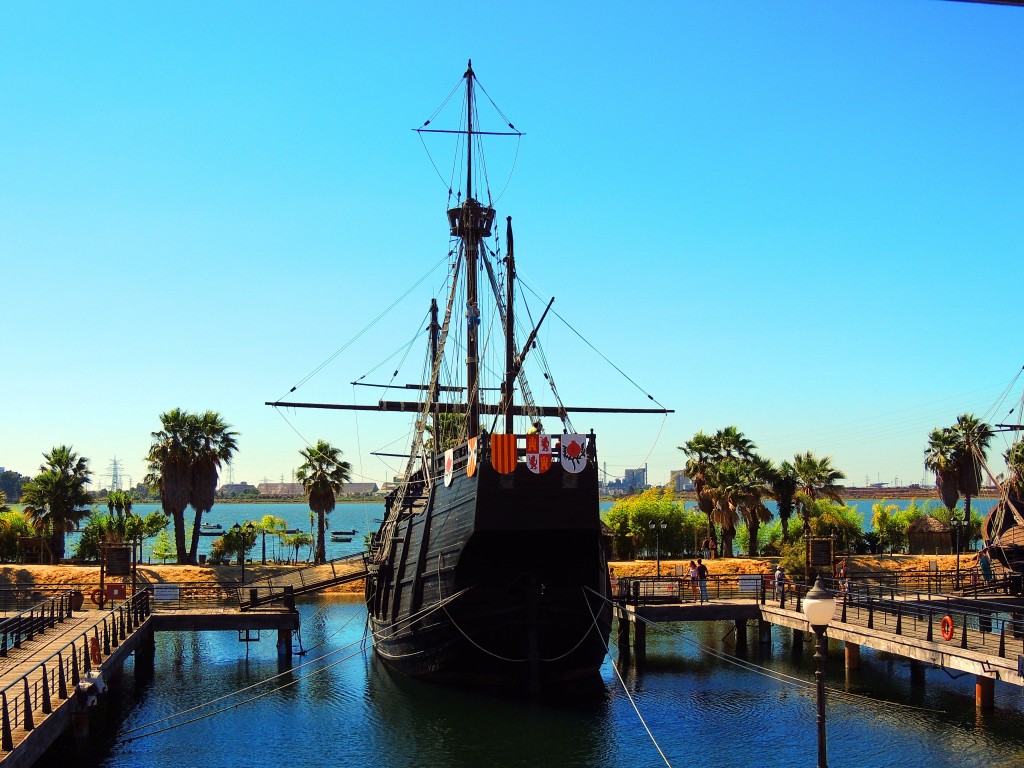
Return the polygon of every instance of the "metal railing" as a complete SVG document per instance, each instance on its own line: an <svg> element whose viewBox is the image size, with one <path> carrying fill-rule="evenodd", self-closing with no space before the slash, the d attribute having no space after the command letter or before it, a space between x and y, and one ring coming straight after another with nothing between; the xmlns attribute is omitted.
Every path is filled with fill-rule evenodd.
<svg viewBox="0 0 1024 768"><path fill-rule="evenodd" d="M150 612L149 592L143 590L123 602L113 606L92 627L81 634L0 690L0 750L9 751L14 748L13 730L19 728L27 732L35 729L34 712L39 709L44 715L53 712L53 699L67 700L84 675L95 666L99 666L144 619Z"/></svg>
<svg viewBox="0 0 1024 768"><path fill-rule="evenodd" d="M365 577L367 570L366 561L367 553L361 552L278 575L262 579L239 587L239 603L242 610L261 604L283 599L287 588L295 594L311 591L324 586Z"/></svg>
<svg viewBox="0 0 1024 768"><path fill-rule="evenodd" d="M687 577L665 576L661 577L621 577L613 581L612 595L615 600L636 605L675 604L696 603L700 602L699 582L693 582ZM709 600L748 600L756 603L760 598L764 582L771 577L754 574L736 574L732 575L709 575L706 581L706 588Z"/></svg>
<svg viewBox="0 0 1024 768"><path fill-rule="evenodd" d="M992 600L976 601L962 596L877 585L854 580L844 584L831 580L828 586L837 599L836 611L841 622L861 624L869 629L888 631L898 636L909 636L929 642L950 642L961 648L1006 657L1008 646L1015 653L1024 653L1024 606Z"/></svg>
<svg viewBox="0 0 1024 768"><path fill-rule="evenodd" d="M4 618L0 623L0 657L8 656L10 648L20 648L23 642L32 641L35 636L43 633L65 619L71 617L73 592L67 589L48 599L37 603L15 615Z"/></svg>

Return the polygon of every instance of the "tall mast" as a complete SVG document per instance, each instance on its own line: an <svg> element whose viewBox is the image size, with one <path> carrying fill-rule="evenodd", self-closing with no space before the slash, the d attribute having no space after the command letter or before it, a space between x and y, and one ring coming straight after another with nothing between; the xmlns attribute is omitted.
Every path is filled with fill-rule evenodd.
<svg viewBox="0 0 1024 768"><path fill-rule="evenodd" d="M470 61L466 72L467 138L467 167L466 196L461 206L447 211L452 234L462 239L466 260L467 335L466 339L467 403L467 433L470 438L478 436L480 415L479 384L478 333L480 321L477 278L480 244L483 238L490 236L494 213L494 208L482 206L472 195L472 155L474 131L474 94L473 85L474 75Z"/></svg>
<svg viewBox="0 0 1024 768"><path fill-rule="evenodd" d="M430 310L430 324L429 329L430 339L431 365L434 369L439 365L438 358L438 347L440 328L438 321L438 307L436 299L432 298ZM437 453L440 442L440 428L438 412L437 398L435 397L432 406L432 417L434 440L434 452Z"/></svg>
<svg viewBox="0 0 1024 768"><path fill-rule="evenodd" d="M514 433L513 415L514 411L512 407L515 377L514 338L514 282L515 274L513 234L511 221L513 217L507 216L506 245L507 254L506 277L507 282L505 343L506 349L505 400L507 407L505 415L505 431L507 435Z"/></svg>

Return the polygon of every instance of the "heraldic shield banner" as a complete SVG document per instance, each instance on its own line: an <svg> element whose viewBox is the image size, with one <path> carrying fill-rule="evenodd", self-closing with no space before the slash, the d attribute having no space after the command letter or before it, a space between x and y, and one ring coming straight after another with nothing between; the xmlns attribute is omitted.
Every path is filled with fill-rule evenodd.
<svg viewBox="0 0 1024 768"><path fill-rule="evenodd" d="M517 436L513 434L492 434L490 439L491 447L491 464L496 471L501 474L509 474L515 471L517 460Z"/></svg>
<svg viewBox="0 0 1024 768"><path fill-rule="evenodd" d="M550 468L552 462L551 451L551 435L535 433L526 435L526 463L531 472L538 474L547 472Z"/></svg>
<svg viewBox="0 0 1024 768"><path fill-rule="evenodd" d="M560 464L565 471L575 474L581 472L587 463L586 449L586 436L578 434L562 434L560 441Z"/></svg>
<svg viewBox="0 0 1024 768"><path fill-rule="evenodd" d="M472 477L476 474L477 466L477 448L478 438L474 437L468 440L466 473L467 477Z"/></svg>
<svg viewBox="0 0 1024 768"><path fill-rule="evenodd" d="M453 479L454 461L454 449L447 449L444 454L444 474L443 478L444 484L447 487L451 485Z"/></svg>

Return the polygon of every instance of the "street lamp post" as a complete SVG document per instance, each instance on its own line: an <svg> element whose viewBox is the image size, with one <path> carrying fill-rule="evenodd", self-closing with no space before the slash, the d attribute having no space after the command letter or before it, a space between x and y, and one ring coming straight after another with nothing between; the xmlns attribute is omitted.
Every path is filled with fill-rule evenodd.
<svg viewBox="0 0 1024 768"><path fill-rule="evenodd" d="M803 611L816 636L816 647L815 658L817 667L815 672L817 688L817 724L818 758L817 768L827 768L826 732L825 721L825 634L834 614L836 602L824 587L819 576L814 586L806 595L803 604Z"/></svg>
<svg viewBox="0 0 1024 768"><path fill-rule="evenodd" d="M251 522L247 522L244 527L240 526L237 522L232 526L232 530L238 539L239 555L241 562L241 583L245 585L245 559L246 537L253 530L253 526Z"/></svg>
<svg viewBox="0 0 1024 768"><path fill-rule="evenodd" d="M667 528L667 522L657 522L653 521L649 523L649 529L655 532L656 538L656 569L657 575L660 579L660 530Z"/></svg>
<svg viewBox="0 0 1024 768"><path fill-rule="evenodd" d="M961 531L966 521L961 518L957 515L952 518L951 522L954 528L955 534L956 562L955 588L960 589L960 561L961 539Z"/></svg>

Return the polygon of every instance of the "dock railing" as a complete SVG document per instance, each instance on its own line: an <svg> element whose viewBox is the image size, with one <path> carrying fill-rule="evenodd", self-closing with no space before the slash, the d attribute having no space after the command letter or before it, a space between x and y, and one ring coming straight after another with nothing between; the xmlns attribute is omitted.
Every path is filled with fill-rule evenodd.
<svg viewBox="0 0 1024 768"><path fill-rule="evenodd" d="M961 648L1006 657L1008 652L1024 654L1024 605L992 599L976 600L956 594L946 594L851 579L843 581L828 580L827 587L837 599L836 613L841 622L861 624L869 629L889 631L898 636L910 636L930 642L950 642Z"/></svg>
<svg viewBox="0 0 1024 768"><path fill-rule="evenodd" d="M20 648L23 642L32 640L36 635L41 634L72 615L72 600L75 593L71 590L66 590L40 601L16 614L4 618L0 623L0 657L7 657L11 648Z"/></svg>
<svg viewBox="0 0 1024 768"><path fill-rule="evenodd" d="M0 750L11 751L14 747L13 732L19 728L26 732L35 729L34 714L37 710L49 715L53 710L54 699L66 701L93 666L98 666L149 614L150 601L148 591L142 590L132 597L105 610L99 620L92 624L91 630L84 631L0 690Z"/></svg>

